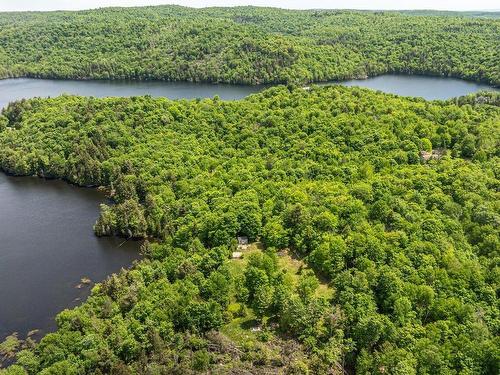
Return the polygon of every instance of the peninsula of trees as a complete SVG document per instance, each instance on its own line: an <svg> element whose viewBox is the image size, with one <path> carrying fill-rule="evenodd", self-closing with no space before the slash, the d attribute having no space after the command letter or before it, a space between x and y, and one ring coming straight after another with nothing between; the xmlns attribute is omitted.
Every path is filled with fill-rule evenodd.
<svg viewBox="0 0 500 375"><path fill-rule="evenodd" d="M87 302L57 316L58 329L35 344L28 341L14 364L0 374L243 374L247 373L322 374L498 374L500 361L499 319L500 183L500 99L497 93L481 94L443 102L404 98L357 88L313 87L309 90L279 86L239 101L226 102L216 99L174 101L147 97L97 99L71 96L14 102L0 115L0 167L12 174L63 178L79 185L104 185L116 204L104 206L94 229L99 235L110 234L150 238L143 248L145 259L96 286ZM248 237L251 246L243 250L243 259L231 259L238 235ZM340 17L383 17L399 19L400 15L364 15L340 13Z"/></svg>
<svg viewBox="0 0 500 375"><path fill-rule="evenodd" d="M387 73L422 74L456 77L500 85L500 21L495 13L472 13L414 12L296 11L250 7L193 9L175 6L138 8L113 8L76 12L22 13L0 13L0 78L23 77L90 79L177 80L255 84L264 83L300 83L359 78Z"/></svg>

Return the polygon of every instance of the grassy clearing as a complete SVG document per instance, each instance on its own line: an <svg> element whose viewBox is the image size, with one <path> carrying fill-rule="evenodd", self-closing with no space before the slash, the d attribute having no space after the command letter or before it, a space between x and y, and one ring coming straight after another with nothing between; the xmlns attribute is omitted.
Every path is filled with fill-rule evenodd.
<svg viewBox="0 0 500 375"><path fill-rule="evenodd" d="M302 271L309 268L305 262L290 252L290 250L286 249L278 252L278 263L280 268L286 269L291 276L294 283L296 286L298 284L300 275ZM249 244L246 250L242 251L243 255L242 258L236 259L232 259L229 265L232 276L235 277L242 274L251 254L258 253L263 251L263 245L259 242L254 242L256 243ZM318 279L320 284L316 292L317 296L322 296L330 299L335 291L328 285L328 280L318 275Z"/></svg>
<svg viewBox="0 0 500 375"><path fill-rule="evenodd" d="M298 285L300 275L302 271L309 268L305 262L292 254L289 250L284 250L279 253L278 263L280 267L288 270L290 274L295 285ZM318 288L316 291L316 295L319 297L331 298L333 296L334 290L328 285L328 281L324 278L317 276L320 283Z"/></svg>
<svg viewBox="0 0 500 375"><path fill-rule="evenodd" d="M228 307L228 313L235 317L227 324L222 327L221 332L239 346L249 348L253 348L259 344L259 331L255 330L260 324L255 314L251 308L245 307L241 304L237 302L234 296L233 301ZM280 268L287 270L287 275L295 286L299 283L301 271L309 268L305 262L292 254L289 250L283 250L278 255L278 264ZM247 249L240 251L243 253L241 258L232 259L229 263L229 268L232 276L236 278L242 275L248 262L249 257L253 254L264 251L261 243L257 242L248 245ZM334 292L326 280L319 277L320 284L315 294L319 297L331 298Z"/></svg>

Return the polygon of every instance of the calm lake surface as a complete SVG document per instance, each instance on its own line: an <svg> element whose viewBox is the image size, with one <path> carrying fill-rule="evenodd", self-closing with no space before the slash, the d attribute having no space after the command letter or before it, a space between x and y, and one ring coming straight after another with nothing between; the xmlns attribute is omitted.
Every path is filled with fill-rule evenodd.
<svg viewBox="0 0 500 375"><path fill-rule="evenodd" d="M25 98L39 97L52 97L67 94L98 97L119 96L123 97L149 95L156 97L167 97L173 99L188 99L213 97L218 94L221 99L228 100L240 99L251 94L262 90L265 86L247 86L220 84L201 84L181 82L141 81L86 81L64 80L53 80L20 78L14 79L0 80L0 108L5 107L9 102Z"/></svg>
<svg viewBox="0 0 500 375"><path fill-rule="evenodd" d="M43 333L54 328L54 316L64 308L76 305L88 296L91 286L76 288L82 278L87 277L94 281L101 281L108 275L130 265L138 256L139 243L116 238L97 238L93 233L92 227L99 214L99 204L105 201L104 195L95 189L78 188L61 181L40 179L33 177L10 177L0 172L0 341L13 332L18 332L22 338L32 329L41 329Z"/></svg>
<svg viewBox="0 0 500 375"><path fill-rule="evenodd" d="M104 196L95 190L74 187L61 181L48 181L40 179L8 177L0 172L0 341L7 335L15 331L23 338L30 329L41 329L44 333L54 328L54 316L66 307L72 307L88 296L89 287L75 288L85 276L94 281L101 281L108 275L130 265L138 256L139 244L115 238L98 238L93 235L92 227L99 214L99 204L105 200ZM225 100L240 99L266 87L160 82L97 81L45 80L33 79L9 79L0 81L0 109L12 101L24 98L57 96L65 93L97 97L150 95L155 97L184 98L203 98L218 95ZM339 83L348 86L360 86L406 96L419 96L428 99L446 99L492 88L487 85L446 78L414 76L385 75L365 80L348 81Z"/></svg>
<svg viewBox="0 0 500 375"><path fill-rule="evenodd" d="M101 97L114 96L133 96L150 95L154 97L167 97L173 99L188 98L204 98L219 95L221 99L230 100L240 99L253 93L259 92L268 86L245 86L221 84L202 84L179 82L174 83L153 81L136 82L130 81L92 81L52 80L20 78L14 79L0 80L0 108L5 107L9 102L25 98L39 97L52 97L64 94ZM447 99L472 93L482 90L491 90L491 86L450 78L395 75L385 75L362 80L353 80L335 83L347 86L358 86L406 96L418 96L429 100L438 99Z"/></svg>
<svg viewBox="0 0 500 375"><path fill-rule="evenodd" d="M347 86L358 86L404 96L409 96L422 97L428 100L447 99L486 90L496 90L488 85L451 78L420 76L390 75L383 75L363 80L351 80L338 83Z"/></svg>

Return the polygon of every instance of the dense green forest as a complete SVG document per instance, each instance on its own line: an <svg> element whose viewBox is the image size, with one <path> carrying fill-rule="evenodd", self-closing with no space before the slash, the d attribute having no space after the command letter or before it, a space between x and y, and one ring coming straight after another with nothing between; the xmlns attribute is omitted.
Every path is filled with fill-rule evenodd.
<svg viewBox="0 0 500 375"><path fill-rule="evenodd" d="M0 117L0 167L12 174L63 178L75 184L105 186L115 203L103 206L94 230L99 235L113 234L149 238L142 250L146 259L95 286L89 299L76 309L63 311L57 318L58 330L45 336L40 343L24 342L16 363L2 374L185 374L203 372L218 374L445 374L498 374L500 368L499 308L500 256L500 94L486 93L445 101L428 101L339 86L306 88L274 87L240 101L155 99L146 97L100 99L69 96L13 102ZM232 259L237 236L247 236L251 243L241 259ZM8 346L19 344L11 337Z"/></svg>
<svg viewBox="0 0 500 375"><path fill-rule="evenodd" d="M457 77L500 85L500 19L494 13L396 12L324 11L296 11L250 7L193 9L175 6L156 7L111 9L74 12L28 13L0 13L0 78L27 76L47 78L173 80L242 83L248 84L269 83L299 83L357 78L387 73L421 74Z"/></svg>

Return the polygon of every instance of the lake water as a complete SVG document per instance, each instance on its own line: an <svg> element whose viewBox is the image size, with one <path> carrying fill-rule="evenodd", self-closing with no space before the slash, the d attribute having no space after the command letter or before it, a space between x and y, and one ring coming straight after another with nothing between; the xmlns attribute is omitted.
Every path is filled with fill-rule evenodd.
<svg viewBox="0 0 500 375"><path fill-rule="evenodd" d="M99 238L94 235L92 227L99 214L99 204L105 201L104 195L95 189L79 188L61 181L40 179L33 177L10 177L0 172L0 341L13 332L19 332L20 337L34 329L40 329L45 332L54 328L54 316L64 308L73 306L88 296L91 286L76 287L85 276L93 281L101 281L108 275L130 265L138 256L139 243L116 238Z"/></svg>
<svg viewBox="0 0 500 375"><path fill-rule="evenodd" d="M346 86L358 86L404 96L409 96L422 97L428 100L445 99L461 96L485 90L495 90L490 85L483 84L452 78L421 76L389 75L374 77L364 80L351 80L339 83Z"/></svg>
<svg viewBox="0 0 500 375"><path fill-rule="evenodd" d="M20 78L0 80L0 108L5 107L9 102L25 98L55 96L63 94L71 94L85 96L105 97L112 96L133 96L150 95L154 97L167 97L173 99L187 98L188 99L213 97L218 94L221 99L228 100L240 99L251 94L262 90L264 86L250 86L219 84L201 84L181 82L143 81L90 81L56 80Z"/></svg>
<svg viewBox="0 0 500 375"><path fill-rule="evenodd" d="M56 96L63 94L70 94L99 97L114 96L133 96L150 95L154 97L167 97L172 99L189 98L204 98L219 95L221 99L230 100L240 99L265 88L267 86L250 86L219 84L203 84L179 82L138 81L89 81L55 80L20 78L14 79L0 80L0 108L6 106L9 102L25 98ZM347 86L358 86L406 96L418 96L429 100L438 99L446 99L493 88L487 85L450 78L418 76L390 75L384 75L363 80L352 80L338 83Z"/></svg>
<svg viewBox="0 0 500 375"><path fill-rule="evenodd" d="M130 265L138 256L139 244L114 238L98 238L93 235L92 226L98 216L99 204L105 200L104 196L95 190L78 188L59 181L50 181L34 178L18 178L6 176L0 173L0 340L16 330L22 337L31 329L41 329L45 332L54 328L54 315L63 309L77 304L89 294L89 287L75 288L84 276L98 282L122 267ZM12 101L24 98L55 96L65 93L98 97L151 95L156 97L183 98L200 98L218 95L223 99L239 99L263 89L262 87L183 83L111 81L80 81L25 79L0 80L0 109ZM347 86L360 86L407 96L419 96L429 99L445 99L491 88L486 85L445 78L413 76L387 75L364 80L341 82Z"/></svg>

